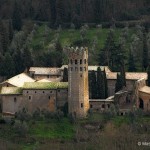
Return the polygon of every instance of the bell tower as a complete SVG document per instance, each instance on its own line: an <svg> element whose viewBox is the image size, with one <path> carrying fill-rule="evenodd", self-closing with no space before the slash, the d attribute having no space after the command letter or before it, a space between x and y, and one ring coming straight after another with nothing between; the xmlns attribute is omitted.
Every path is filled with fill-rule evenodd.
<svg viewBox="0 0 150 150"><path fill-rule="evenodd" d="M69 55L68 74L68 81L69 85L68 94L68 99L69 113L73 115L78 118L82 118L86 117L89 109L89 96L88 77L88 48L82 48L84 47L79 48L75 48L71 47L73 48L69 48L68 55Z"/></svg>

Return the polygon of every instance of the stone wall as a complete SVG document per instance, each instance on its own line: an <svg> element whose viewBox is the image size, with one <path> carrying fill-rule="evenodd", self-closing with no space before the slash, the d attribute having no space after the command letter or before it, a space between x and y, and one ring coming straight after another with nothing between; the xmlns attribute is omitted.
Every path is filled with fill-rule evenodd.
<svg viewBox="0 0 150 150"><path fill-rule="evenodd" d="M3 95L2 98L2 113L7 113L14 114L20 110L22 110L23 106L24 108L23 101L23 96L21 95Z"/></svg>

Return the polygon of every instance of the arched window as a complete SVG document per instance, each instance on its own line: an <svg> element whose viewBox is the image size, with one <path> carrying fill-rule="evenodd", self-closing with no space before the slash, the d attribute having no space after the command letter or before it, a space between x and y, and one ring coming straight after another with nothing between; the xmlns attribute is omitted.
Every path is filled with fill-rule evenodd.
<svg viewBox="0 0 150 150"><path fill-rule="evenodd" d="M82 64L82 59L80 59L80 64Z"/></svg>

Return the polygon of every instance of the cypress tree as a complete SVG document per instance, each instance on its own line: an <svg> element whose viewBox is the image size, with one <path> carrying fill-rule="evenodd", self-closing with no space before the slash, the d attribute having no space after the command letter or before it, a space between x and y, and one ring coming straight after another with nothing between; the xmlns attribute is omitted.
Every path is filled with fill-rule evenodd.
<svg viewBox="0 0 150 150"><path fill-rule="evenodd" d="M105 98L109 97L108 96L108 84L106 74L105 68L104 70L104 77L105 89Z"/></svg>
<svg viewBox="0 0 150 150"><path fill-rule="evenodd" d="M13 31L12 20L9 20L9 28L8 26L9 30L9 36L8 34L9 40L9 42L10 44L13 38Z"/></svg>
<svg viewBox="0 0 150 150"><path fill-rule="evenodd" d="M68 82L68 70L65 66L63 73L63 82Z"/></svg>
<svg viewBox="0 0 150 150"><path fill-rule="evenodd" d="M148 75L147 80L147 84L150 88L150 66L149 64L147 71L147 77Z"/></svg>
<svg viewBox="0 0 150 150"><path fill-rule="evenodd" d="M121 90L122 90L123 86L122 78L120 74L118 72L117 74L117 78L115 86L115 93Z"/></svg>
<svg viewBox="0 0 150 150"><path fill-rule="evenodd" d="M134 58L132 52L131 54L131 49L129 53L128 66L128 71L131 72L135 72L137 70L135 64Z"/></svg>
<svg viewBox="0 0 150 150"><path fill-rule="evenodd" d="M120 67L121 67L120 75L122 79L122 86L126 86L126 78L125 67L124 62L123 60Z"/></svg>
<svg viewBox="0 0 150 150"><path fill-rule="evenodd" d="M95 71L92 71L89 76L89 85L90 89L89 87L90 91L90 98L92 99L96 99L97 97L97 93L96 80L96 76Z"/></svg>
<svg viewBox="0 0 150 150"><path fill-rule="evenodd" d="M3 64L4 70L3 70L4 72L4 76L9 77L13 76L15 72L15 65L11 55L7 52L5 55Z"/></svg>
<svg viewBox="0 0 150 150"><path fill-rule="evenodd" d="M147 40L145 31L144 30L143 37L143 65L145 72L146 70L146 69L148 66L148 51Z"/></svg>
<svg viewBox="0 0 150 150"><path fill-rule="evenodd" d="M105 97L105 84L103 74L100 67L98 67L97 70L97 97L95 98L104 99Z"/></svg>
<svg viewBox="0 0 150 150"><path fill-rule="evenodd" d="M13 14L12 19L13 29L19 31L21 30L22 26L22 20L21 15L21 11L16 1L15 1Z"/></svg>

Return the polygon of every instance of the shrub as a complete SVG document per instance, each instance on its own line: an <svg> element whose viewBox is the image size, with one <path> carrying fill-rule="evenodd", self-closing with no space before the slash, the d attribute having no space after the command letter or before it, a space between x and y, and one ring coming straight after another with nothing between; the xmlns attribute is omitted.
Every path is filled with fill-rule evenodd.
<svg viewBox="0 0 150 150"><path fill-rule="evenodd" d="M26 122L22 122L18 120L16 120L14 125L14 129L16 133L20 136L26 136L26 135L28 131L28 127Z"/></svg>

